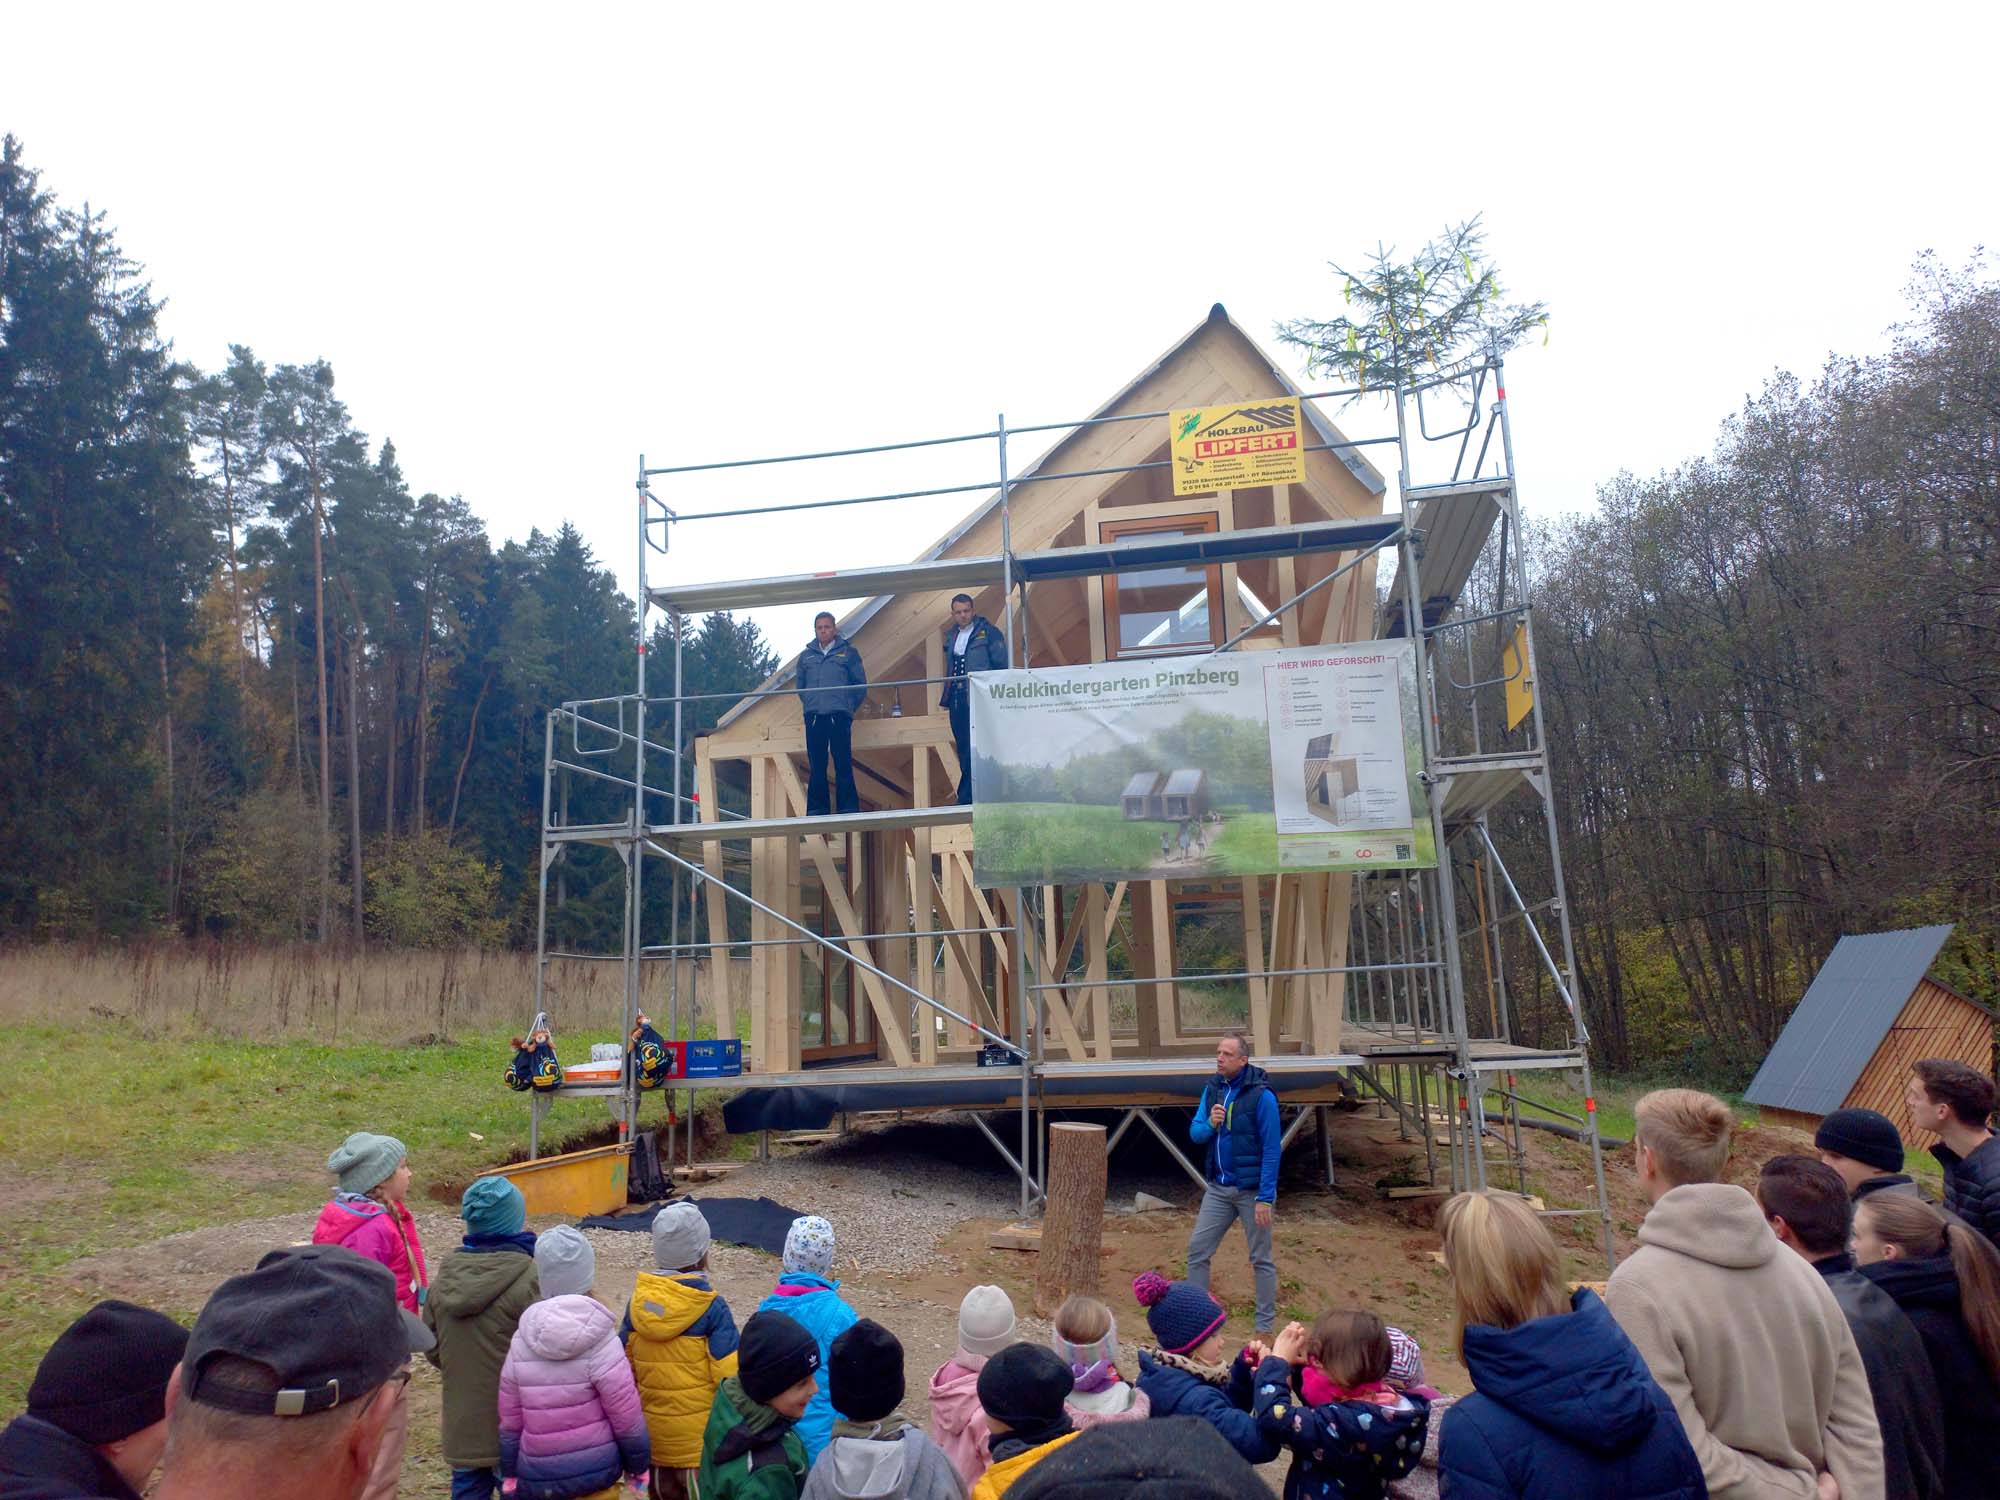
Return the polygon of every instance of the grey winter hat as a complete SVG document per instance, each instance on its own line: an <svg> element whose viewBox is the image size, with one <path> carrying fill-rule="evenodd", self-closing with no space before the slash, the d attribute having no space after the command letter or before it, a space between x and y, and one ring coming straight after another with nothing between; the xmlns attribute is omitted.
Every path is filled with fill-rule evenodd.
<svg viewBox="0 0 2000 1500"><path fill-rule="evenodd" d="M534 1256L541 1294L544 1298L588 1292L594 1283L595 1269L595 1252L589 1241L576 1229L565 1224L538 1235Z"/></svg>
<svg viewBox="0 0 2000 1500"><path fill-rule="evenodd" d="M707 1255L711 1244L711 1232L704 1216L695 1204L685 1200L663 1206L656 1214L652 1227L654 1262L659 1270L672 1272L693 1268Z"/></svg>
<svg viewBox="0 0 2000 1500"><path fill-rule="evenodd" d="M327 1170L336 1177L342 1190L365 1195L393 1175L406 1158L407 1152L403 1143L394 1137L366 1132L354 1132L328 1156Z"/></svg>

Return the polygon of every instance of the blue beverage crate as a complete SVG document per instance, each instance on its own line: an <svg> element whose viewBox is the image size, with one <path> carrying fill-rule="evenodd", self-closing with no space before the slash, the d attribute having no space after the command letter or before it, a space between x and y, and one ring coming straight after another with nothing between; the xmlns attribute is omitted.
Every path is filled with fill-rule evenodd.
<svg viewBox="0 0 2000 1500"><path fill-rule="evenodd" d="M689 1078L735 1076L742 1073L742 1043L738 1040L700 1039L685 1042L685 1076Z"/></svg>

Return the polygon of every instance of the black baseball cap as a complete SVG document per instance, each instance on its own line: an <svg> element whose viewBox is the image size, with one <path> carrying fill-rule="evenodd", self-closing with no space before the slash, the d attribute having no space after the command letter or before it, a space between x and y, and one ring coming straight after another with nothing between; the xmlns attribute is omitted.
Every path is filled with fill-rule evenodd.
<svg viewBox="0 0 2000 1500"><path fill-rule="evenodd" d="M270 1252L251 1272L231 1278L215 1291L197 1318L182 1361L183 1388L188 1399L226 1410L260 1416L297 1416L328 1410L368 1395L396 1373L412 1355L434 1348L435 1338L421 1321L398 1306L394 1276L384 1267L341 1246L319 1245ZM219 1356L231 1356L273 1367L279 1378L277 1390L250 1389L208 1377L205 1366Z"/></svg>

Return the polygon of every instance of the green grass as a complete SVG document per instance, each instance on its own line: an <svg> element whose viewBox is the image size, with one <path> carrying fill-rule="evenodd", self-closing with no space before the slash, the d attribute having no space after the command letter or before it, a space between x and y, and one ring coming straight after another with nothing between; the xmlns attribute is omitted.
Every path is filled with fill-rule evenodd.
<svg viewBox="0 0 2000 1500"><path fill-rule="evenodd" d="M1260 872L1276 869L1276 834L1272 814L1229 811L1206 856L1183 863L1173 859L1161 864L1161 838L1175 836L1177 824L1155 821L1128 821L1119 808L1048 803L984 804L977 811L975 848L982 877L1005 883L1044 883L1069 873L1109 875L1159 866L1160 872L1187 876Z"/></svg>
<svg viewBox="0 0 2000 1500"><path fill-rule="evenodd" d="M470 1176L526 1148L529 1105L500 1082L509 1052L504 1033L409 1045L156 1039L93 1022L79 1027L29 1023L11 1029L8 1103L0 1122L0 1192L7 1202L0 1244L0 1410L16 1410L47 1342L96 1298L62 1274L68 1263L99 1251L142 1244L182 1230L314 1208L326 1194L325 1156L347 1133L361 1128L394 1134L408 1145L414 1176L412 1199L454 1201ZM557 1100L543 1128L544 1149L570 1135L602 1127L610 1117L603 1099ZM642 1102L642 1120L653 1124L664 1111L657 1099ZM185 1318L196 1308L166 1308Z"/></svg>

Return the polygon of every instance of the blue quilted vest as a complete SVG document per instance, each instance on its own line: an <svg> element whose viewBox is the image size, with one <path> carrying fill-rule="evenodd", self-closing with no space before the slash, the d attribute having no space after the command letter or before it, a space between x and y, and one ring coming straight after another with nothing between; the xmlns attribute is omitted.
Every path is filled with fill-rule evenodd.
<svg viewBox="0 0 2000 1500"><path fill-rule="evenodd" d="M1256 1117L1258 1096L1268 1090L1268 1074L1256 1066L1247 1064L1234 1082L1235 1092L1224 1131L1219 1131L1209 1142L1204 1172L1211 1182L1217 1180L1218 1151L1226 1144L1229 1154L1227 1163L1233 1187L1257 1190L1262 1172L1263 1146ZM1201 1104L1204 1114L1213 1102L1219 1102L1231 1086L1218 1072L1208 1085Z"/></svg>

